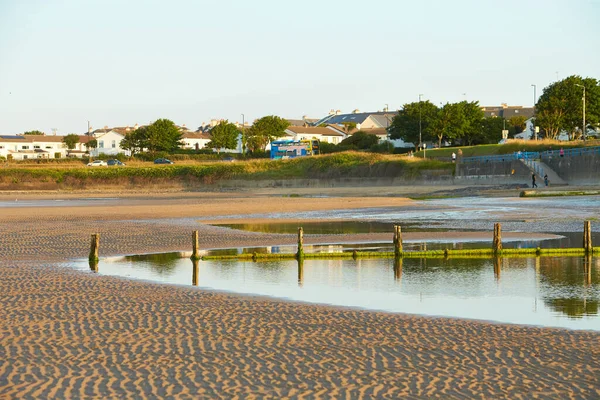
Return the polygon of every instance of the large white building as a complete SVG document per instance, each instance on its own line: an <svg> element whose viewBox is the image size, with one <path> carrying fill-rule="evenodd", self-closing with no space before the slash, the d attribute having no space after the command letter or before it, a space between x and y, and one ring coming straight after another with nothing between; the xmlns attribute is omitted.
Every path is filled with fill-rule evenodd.
<svg viewBox="0 0 600 400"><path fill-rule="evenodd" d="M26 135L6 135L0 137L0 157L16 160L35 159L63 158L69 156L80 156L85 153L87 149L85 145L91 138L87 136L79 136L79 141L73 150L69 150L63 141L64 136Z"/></svg>

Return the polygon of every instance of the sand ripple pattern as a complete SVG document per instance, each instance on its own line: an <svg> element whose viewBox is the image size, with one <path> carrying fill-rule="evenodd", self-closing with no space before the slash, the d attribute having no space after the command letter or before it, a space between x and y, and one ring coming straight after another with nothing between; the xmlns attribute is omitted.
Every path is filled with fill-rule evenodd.
<svg viewBox="0 0 600 400"><path fill-rule="evenodd" d="M202 291L197 289L131 281L56 267L56 262L35 260L60 260L87 255L90 232L102 233L102 253L109 254L181 249L189 246L191 227L200 227L202 244L216 247L240 240L261 245L273 240L293 242L294 237L243 233L203 226L191 220L120 221L74 221L67 218L43 221L24 221L0 225L0 398L399 398L600 398L600 337L598 333L515 326L479 322L378 313Z"/></svg>

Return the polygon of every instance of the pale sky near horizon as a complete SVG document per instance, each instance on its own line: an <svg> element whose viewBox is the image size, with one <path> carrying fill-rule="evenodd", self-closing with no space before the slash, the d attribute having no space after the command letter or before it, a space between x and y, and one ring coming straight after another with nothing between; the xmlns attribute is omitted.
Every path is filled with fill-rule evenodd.
<svg viewBox="0 0 600 400"><path fill-rule="evenodd" d="M533 105L533 84L537 85L537 97L551 82L573 74L600 79L600 0L507 0L503 1L467 0L368 0L305 0L298 2L275 0L170 0L0 0L0 134L15 134L34 129L61 134L86 132L88 120L93 128L149 123L163 117L193 129L215 117L241 122L243 113L247 122L271 113L285 118L324 117L330 109L372 111L401 108L403 104L418 100L418 95L437 104L464 100L479 101L481 105Z"/></svg>

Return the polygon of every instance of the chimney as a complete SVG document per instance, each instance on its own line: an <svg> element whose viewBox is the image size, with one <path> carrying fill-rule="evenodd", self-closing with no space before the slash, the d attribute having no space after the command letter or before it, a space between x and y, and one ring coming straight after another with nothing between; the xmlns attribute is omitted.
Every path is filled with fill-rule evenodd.
<svg viewBox="0 0 600 400"><path fill-rule="evenodd" d="M359 109L355 109L351 112L354 114L356 114L360 113L360 110Z"/></svg>
<svg viewBox="0 0 600 400"><path fill-rule="evenodd" d="M340 115L341 114L341 110L337 109L339 110L336 110L335 115Z"/></svg>
<svg viewBox="0 0 600 400"><path fill-rule="evenodd" d="M104 129L108 129L108 126L104 126Z"/></svg>
<svg viewBox="0 0 600 400"><path fill-rule="evenodd" d="M329 111L329 115L335 115L336 113L334 109L332 109Z"/></svg>

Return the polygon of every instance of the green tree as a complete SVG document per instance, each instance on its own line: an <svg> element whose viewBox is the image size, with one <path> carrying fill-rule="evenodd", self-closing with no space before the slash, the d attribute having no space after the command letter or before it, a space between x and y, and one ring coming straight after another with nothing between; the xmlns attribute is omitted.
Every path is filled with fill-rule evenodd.
<svg viewBox="0 0 600 400"><path fill-rule="evenodd" d="M464 143L471 145L487 143L486 139L483 134L483 127L482 122L484 118L484 113L477 101L471 102L463 101L456 104L457 111L457 116L458 132L456 138L461 138Z"/></svg>
<svg viewBox="0 0 600 400"><path fill-rule="evenodd" d="M69 134L65 136L64 136L62 140L65 144L69 150L73 150L79 142L79 136L76 134Z"/></svg>
<svg viewBox="0 0 600 400"><path fill-rule="evenodd" d="M437 117L433 125L433 130L438 141L438 147L441 147L443 140L449 140L456 139L462 136L464 130L467 125L466 118L463 107L460 103L446 103L443 107L438 110Z"/></svg>
<svg viewBox="0 0 600 400"><path fill-rule="evenodd" d="M98 143L96 139L90 139L85 145L89 152L90 149L95 149L98 147Z"/></svg>
<svg viewBox="0 0 600 400"><path fill-rule="evenodd" d="M581 132L583 109L583 88L577 85L584 85L586 93L586 125L597 126L600 122L600 82L593 78L584 78L574 75L553 83L545 88L536 105L536 122L551 138L555 138L563 131L568 131L573 139L577 131Z"/></svg>
<svg viewBox="0 0 600 400"><path fill-rule="evenodd" d="M343 127L344 130L347 135L354 130L357 126L358 125L354 122L342 122Z"/></svg>
<svg viewBox="0 0 600 400"><path fill-rule="evenodd" d="M120 144L120 147L131 152L132 155L142 152L146 148L148 148L148 141L147 128L148 127L144 126L126 134L126 135Z"/></svg>
<svg viewBox="0 0 600 400"><path fill-rule="evenodd" d="M33 131L29 131L23 132L23 135L38 135L45 136L45 133L38 130L31 130Z"/></svg>
<svg viewBox="0 0 600 400"><path fill-rule="evenodd" d="M343 146L355 149L360 149L364 150L369 149L374 145L378 143L378 138L376 135L367 133L363 131L358 131L341 141L340 146Z"/></svg>
<svg viewBox="0 0 600 400"><path fill-rule="evenodd" d="M421 136L423 141L432 140L435 136L433 132L433 126L437 117L438 111L438 107L428 101L406 103L400 111L395 115L389 128L390 136L391 139L401 139L406 142L413 143L417 146L419 145L419 120L421 123Z"/></svg>
<svg viewBox="0 0 600 400"><path fill-rule="evenodd" d="M222 120L216 126L212 128L210 132L211 136L211 141L207 145L207 147L215 149L218 151L222 148L229 149L236 149L238 137L240 133L238 129L234 123L230 123L226 120Z"/></svg>
<svg viewBox="0 0 600 400"><path fill-rule="evenodd" d="M289 127L290 122L277 116L265 116L255 121L252 126L248 129L247 133L248 147L252 150L264 150L270 142L285 135L285 130Z"/></svg>
<svg viewBox="0 0 600 400"><path fill-rule="evenodd" d="M482 119L481 123L482 127L481 131L482 139L481 143L490 144L498 143L502 138L502 131L504 128L505 123L503 118L497 117L487 117Z"/></svg>
<svg viewBox="0 0 600 400"><path fill-rule="evenodd" d="M145 132L147 140L147 148L151 151L157 151L172 152L178 149L182 144L181 140L182 134L180 130L171 120L165 119L159 119L145 128Z"/></svg>
<svg viewBox="0 0 600 400"><path fill-rule="evenodd" d="M521 115L516 116L516 115L508 119L509 126L509 130L513 130L512 135L521 133L525 130L526 126L526 117L525 117Z"/></svg>

